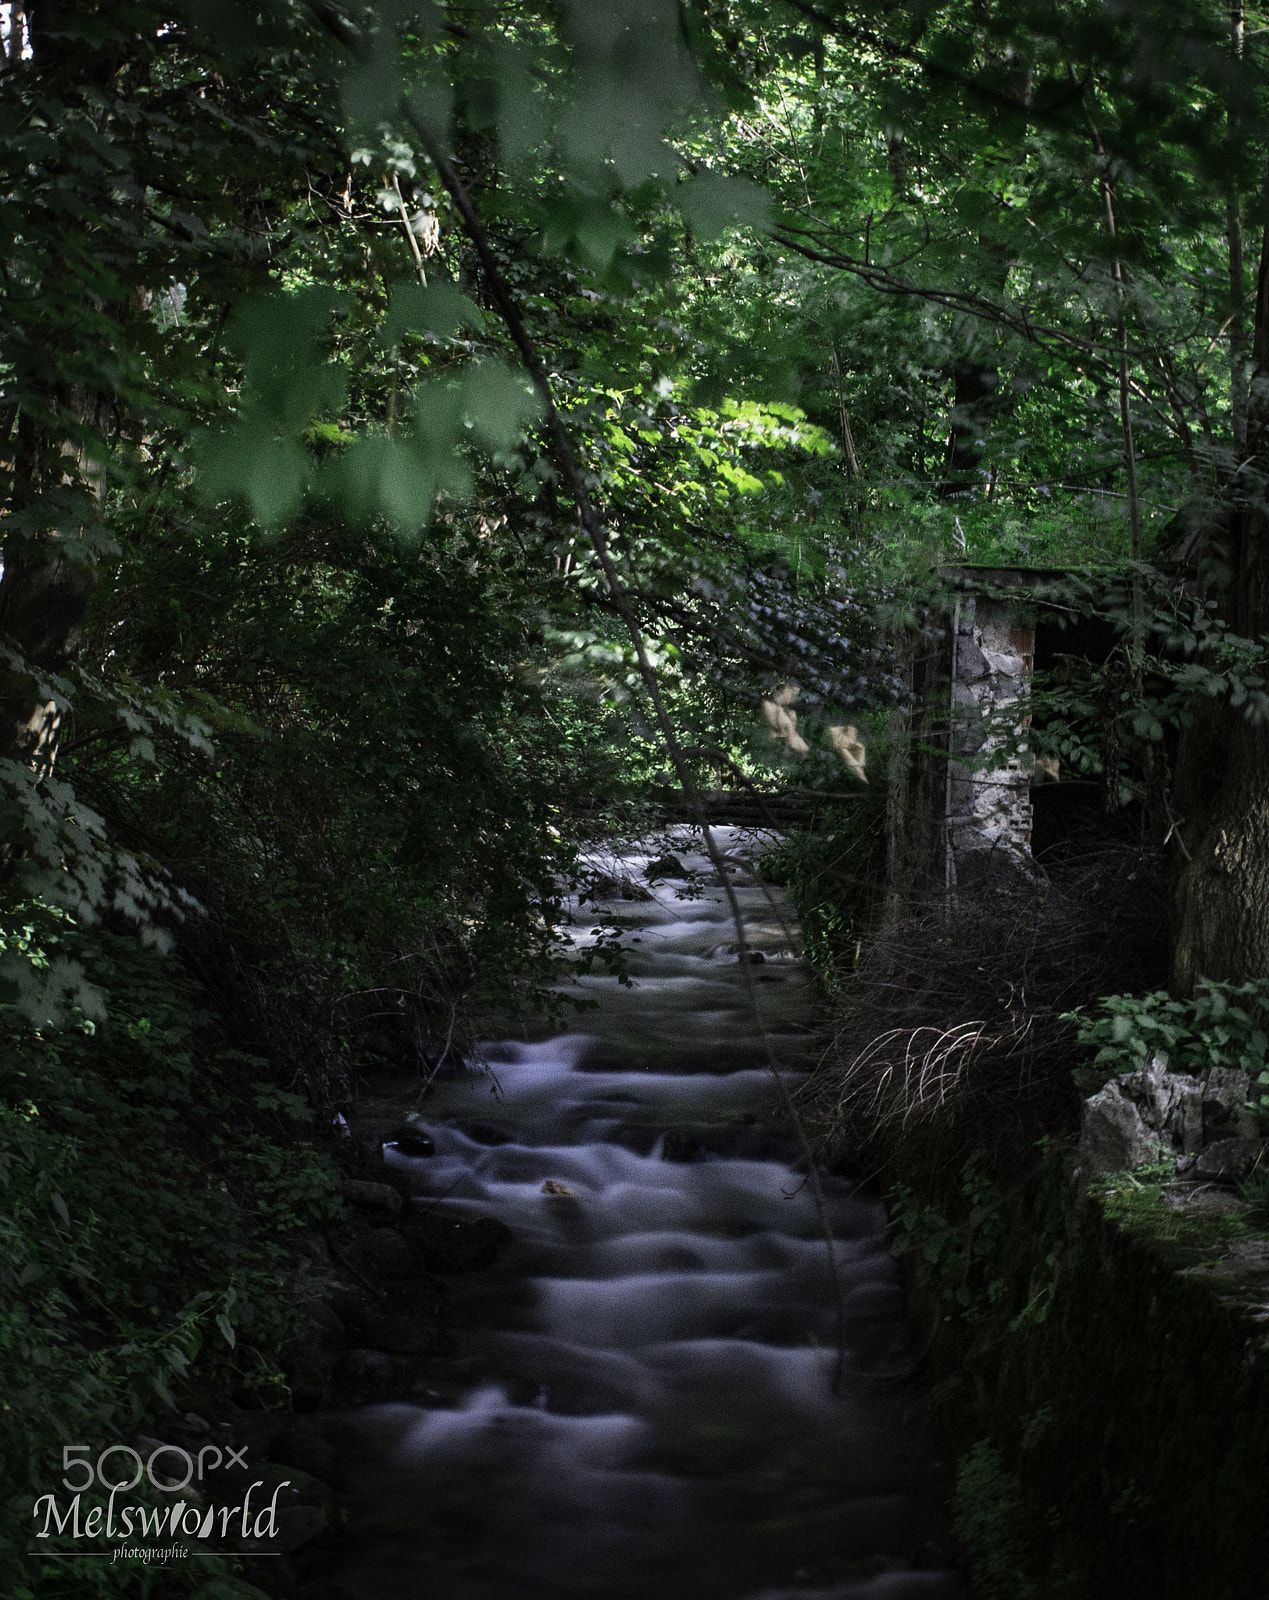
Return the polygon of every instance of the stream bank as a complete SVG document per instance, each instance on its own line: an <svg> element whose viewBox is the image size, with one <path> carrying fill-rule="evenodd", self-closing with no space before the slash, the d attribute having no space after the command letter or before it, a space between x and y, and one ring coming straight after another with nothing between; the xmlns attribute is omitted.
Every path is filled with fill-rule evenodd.
<svg viewBox="0 0 1269 1600"><path fill-rule="evenodd" d="M978 1600L1086 1600L1090 1596L1247 1600L1269 1593L1269 1527L1263 1510L1269 1471L1265 1368L1269 1265L1261 1224L1229 1184L1194 1183L1241 1125L1223 1089L1188 1086L1186 1135L1163 1162L1153 1134L1112 1164L1138 1171L1078 1177L1082 1101L1118 1070L1110 1060L1093 1076L1073 1008L1093 1017L1106 993L1125 1014L1153 1016L1151 996L1167 981L1166 880L1157 857L1134 830L1105 823L1048 852L1038 884L880 910L861 907L858 888L827 876L852 836L827 830L796 838L788 876L805 922L828 928L821 974L831 995L832 1044L803 1101L814 1133L886 1203L913 1330L912 1403L950 1464L947 1502ZM858 944L830 934L867 919L869 931ZM1175 1030L1190 1026L1164 999L1156 1007Z"/></svg>
<svg viewBox="0 0 1269 1600"><path fill-rule="evenodd" d="M1269 1471L1264 1345L1269 1297L1269 1263L1260 1223L1230 1184L1195 1183L1196 1156L1142 1139L1151 1162L1127 1173L1088 1164L1107 1138L1080 1140L1082 1100L1116 1069L1109 1062L1091 1082L1072 1005L1090 1008L1105 991L1142 995L1159 987L1150 941L1162 926L1139 851L1100 843L1095 854L1054 864L1044 896L961 898L951 928L943 907L883 929L837 1001L835 1047L807 1096L818 1133L863 1160L871 1191L886 1200L920 1358L913 1367L913 1400L956 1469L950 1507L979 1600L1102 1595L1247 1600L1269 1593L1269 1540L1263 1506ZM1225 1091L1186 1084L1193 1110L1202 1100L1202 1135L1214 1156L1227 1148Z"/></svg>

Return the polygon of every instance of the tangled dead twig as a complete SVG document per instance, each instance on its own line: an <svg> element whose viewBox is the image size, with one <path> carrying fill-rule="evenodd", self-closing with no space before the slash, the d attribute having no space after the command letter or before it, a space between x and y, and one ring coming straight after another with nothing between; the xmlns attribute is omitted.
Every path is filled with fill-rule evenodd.
<svg viewBox="0 0 1269 1600"><path fill-rule="evenodd" d="M993 891L962 898L952 913L941 899L876 933L857 969L844 980L829 1047L802 1095L825 1148L836 1157L882 1159L902 1139L936 1143L954 1128L956 1149L979 1143L1009 1160L1011 1147L1025 1151L1039 1134L1071 1125L1078 1106L1070 1070L1075 1063L1075 1028L1062 1015L1109 992L1141 991L1158 985L1166 969L1164 875L1157 855L1134 841L1100 835L1070 840L1047 858L1043 893Z"/></svg>

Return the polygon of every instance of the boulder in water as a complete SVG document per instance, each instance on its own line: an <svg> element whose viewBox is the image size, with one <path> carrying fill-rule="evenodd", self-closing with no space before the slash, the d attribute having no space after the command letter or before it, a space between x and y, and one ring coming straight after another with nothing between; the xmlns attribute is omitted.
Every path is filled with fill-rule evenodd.
<svg viewBox="0 0 1269 1600"><path fill-rule="evenodd" d="M646 888L628 876L598 874L589 880L582 896L583 901L592 900L601 901L605 900L648 901L653 897Z"/></svg>
<svg viewBox="0 0 1269 1600"><path fill-rule="evenodd" d="M486 1217L472 1219L447 1212L428 1210L421 1213L406 1226L405 1235L415 1260L428 1270L448 1272L489 1267L513 1237L511 1230L497 1219Z"/></svg>
<svg viewBox="0 0 1269 1600"><path fill-rule="evenodd" d="M423 1356L433 1353L441 1341L436 1323L414 1311L390 1311L370 1319L365 1330L366 1339L378 1350L401 1356Z"/></svg>
<svg viewBox="0 0 1269 1600"><path fill-rule="evenodd" d="M335 1372L341 1392L354 1404L371 1403L389 1398L395 1386L395 1372L391 1357L382 1351L359 1347L348 1352Z"/></svg>
<svg viewBox="0 0 1269 1600"><path fill-rule="evenodd" d="M391 1133L385 1143L394 1145L401 1154L412 1157L427 1157L435 1154L435 1145L430 1135L423 1129L413 1124L404 1124Z"/></svg>
<svg viewBox="0 0 1269 1600"><path fill-rule="evenodd" d="M346 1179L343 1186L343 1198L351 1204L367 1209L384 1211L395 1216L401 1209L403 1203L400 1194L389 1185L376 1182L354 1179Z"/></svg>

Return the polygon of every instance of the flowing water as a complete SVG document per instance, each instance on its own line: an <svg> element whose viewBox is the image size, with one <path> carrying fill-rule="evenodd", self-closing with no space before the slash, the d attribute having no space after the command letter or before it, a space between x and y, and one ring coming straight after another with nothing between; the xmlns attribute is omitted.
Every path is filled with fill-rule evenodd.
<svg viewBox="0 0 1269 1600"><path fill-rule="evenodd" d="M340 1582L362 1600L751 1600L946 1600L957 1591L947 1574L912 1569L920 1518L917 1468L877 1375L892 1367L902 1347L901 1300L879 1205L826 1178L826 1201L844 1293L846 1374L834 1395L838 1313L821 1226L793 1147L765 1130L780 1101L746 995L726 899L685 830L672 842L685 874L656 881L652 900L622 898L579 912L579 949L592 942L591 921L621 920L631 950L628 988L608 976L580 976L579 989L598 1002L579 1031L538 1043L505 1042L489 1050L494 1079L466 1075L439 1085L420 1118L437 1143L432 1157L387 1156L410 1170L420 1205L503 1220L517 1240L492 1271L454 1278L447 1317L459 1354L428 1364L428 1404L367 1406L346 1419L351 1540ZM762 1021L782 1069L795 1074L804 1064L815 1016L786 901L753 882L740 863L753 838L720 828L745 918ZM632 851L605 864L616 880L644 883L649 856Z"/></svg>

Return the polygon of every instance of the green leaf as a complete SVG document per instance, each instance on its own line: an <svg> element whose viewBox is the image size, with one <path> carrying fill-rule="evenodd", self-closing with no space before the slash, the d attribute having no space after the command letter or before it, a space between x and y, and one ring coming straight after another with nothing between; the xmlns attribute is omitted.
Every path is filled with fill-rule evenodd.
<svg viewBox="0 0 1269 1600"><path fill-rule="evenodd" d="M208 36L218 54L231 66L240 66L253 57L270 53L286 45L290 39L286 8L247 3L242 0L190 0L189 11L191 24Z"/></svg>
<svg viewBox="0 0 1269 1600"><path fill-rule="evenodd" d="M388 34L382 34L380 47L370 59L346 72L340 87L341 101L350 124L356 127L373 126L391 117L400 105L404 86L396 57L394 42Z"/></svg>
<svg viewBox="0 0 1269 1600"><path fill-rule="evenodd" d="M677 189L676 200L685 221L701 239L718 239L730 226L741 225L761 229L768 227L772 220L773 203L769 195L749 180L705 171Z"/></svg>
<svg viewBox="0 0 1269 1600"><path fill-rule="evenodd" d="M223 499L246 498L257 521L266 526L280 523L296 509L312 472L312 458L296 439L279 438L261 417L246 417L237 427L215 434L205 434L195 442L195 459L200 469L200 488L204 498L214 503Z"/></svg>
<svg viewBox="0 0 1269 1600"><path fill-rule="evenodd" d="M443 16L440 8L426 0L377 0L374 9L381 23L389 27L407 27L411 35L425 42L429 42L435 38L442 24Z"/></svg>
<svg viewBox="0 0 1269 1600"><path fill-rule="evenodd" d="M343 373L323 360L316 347L333 314L347 306L347 296L319 285L255 298L246 302L232 319L226 337L227 344L243 356L245 381L255 400L281 424L289 427L315 415L324 405L338 406L343 390Z"/></svg>
<svg viewBox="0 0 1269 1600"><path fill-rule="evenodd" d="M544 204L541 248L545 254L564 252L575 246L582 256L598 270L609 266L618 248L634 236L634 228L630 220L607 199L575 192L551 198Z"/></svg>
<svg viewBox="0 0 1269 1600"><path fill-rule="evenodd" d="M523 373L514 372L500 362L488 361L477 365L468 373L463 390L464 405L475 439L494 450L508 450L520 439L526 427L542 414L542 402L530 379Z"/></svg>
<svg viewBox="0 0 1269 1600"><path fill-rule="evenodd" d="M508 48L498 51L494 66L498 95L497 121L500 151L505 161L514 169L542 145L549 133L549 120L537 85L527 65Z"/></svg>
<svg viewBox="0 0 1269 1600"><path fill-rule="evenodd" d="M478 307L452 283L438 282L425 287L418 283L408 282L394 286L390 294L388 311L380 330L380 338L386 349L396 345L405 333L430 331L443 338L452 338L464 327L479 333L484 331L484 318Z"/></svg>
<svg viewBox="0 0 1269 1600"><path fill-rule="evenodd" d="M409 114L420 124L430 138L440 141L447 141L453 114L453 89L448 83L420 80L409 89L406 103Z"/></svg>
<svg viewBox="0 0 1269 1600"><path fill-rule="evenodd" d="M323 472L323 488L336 499L351 521L362 522L384 515L404 530L416 531L427 523L437 485L435 472L413 441L394 440L382 435L367 434L360 436L346 452Z"/></svg>

